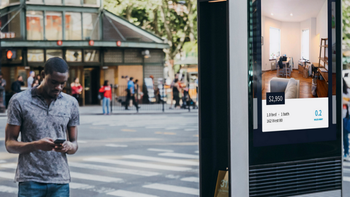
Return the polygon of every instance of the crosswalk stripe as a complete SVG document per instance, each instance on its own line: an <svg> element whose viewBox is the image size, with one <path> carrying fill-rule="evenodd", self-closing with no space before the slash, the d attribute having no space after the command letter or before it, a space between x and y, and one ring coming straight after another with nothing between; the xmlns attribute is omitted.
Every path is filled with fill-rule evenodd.
<svg viewBox="0 0 350 197"><path fill-rule="evenodd" d="M118 191L114 191L106 194L120 197L157 197L157 196L145 194L141 193L133 192L122 190L116 190Z"/></svg>
<svg viewBox="0 0 350 197"><path fill-rule="evenodd" d="M17 163L6 163L4 164L0 164L0 167L5 168L16 169L17 167Z"/></svg>
<svg viewBox="0 0 350 197"><path fill-rule="evenodd" d="M124 182L123 179L110 177L104 176L94 175L82 173L72 172L70 172L70 173L73 178L89 180L95 181L106 182L120 182L118 183Z"/></svg>
<svg viewBox="0 0 350 197"><path fill-rule="evenodd" d="M186 177L179 180L182 180L180 181L193 182L197 182L198 183L199 182L199 178L197 177Z"/></svg>
<svg viewBox="0 0 350 197"><path fill-rule="evenodd" d="M128 147L128 145L112 144L107 144L104 146L111 147Z"/></svg>
<svg viewBox="0 0 350 197"><path fill-rule="evenodd" d="M197 155L188 154L176 153L171 153L167 152L165 153L160 153L157 155L164 156L173 157L186 158L195 159L199 159L199 156Z"/></svg>
<svg viewBox="0 0 350 197"><path fill-rule="evenodd" d="M155 176L160 175L160 173L154 172L137 170L122 168L110 167L106 166L102 166L98 165L88 164L73 162L69 162L69 166L72 167L83 168L87 169L100 170L117 173L129 174L134 175L145 176L149 177L150 176Z"/></svg>
<svg viewBox="0 0 350 197"><path fill-rule="evenodd" d="M87 161L96 162L123 165L138 167L155 169L160 170L179 171L186 171L193 170L190 168L181 167L171 166L161 165L153 164L138 162L133 162L118 160L107 159L99 158L88 158L83 160Z"/></svg>
<svg viewBox="0 0 350 197"><path fill-rule="evenodd" d="M155 161L165 163L175 164L186 165L199 166L199 162L191 161L176 159L169 159L165 158L153 157L137 155L125 155L127 156L123 156L123 158L131 159L144 160L151 161Z"/></svg>
<svg viewBox="0 0 350 197"><path fill-rule="evenodd" d="M91 185L86 184L76 183L71 182L69 185L70 189L84 189L82 190L86 189L90 189L96 187Z"/></svg>
<svg viewBox="0 0 350 197"><path fill-rule="evenodd" d="M199 151L195 151L195 153L199 154Z"/></svg>
<svg viewBox="0 0 350 197"><path fill-rule="evenodd" d="M343 177L343 181L345 181L350 182L350 177L344 176Z"/></svg>
<svg viewBox="0 0 350 197"><path fill-rule="evenodd" d="M18 192L18 188L5 186L0 186L0 192L7 193L17 193Z"/></svg>
<svg viewBox="0 0 350 197"><path fill-rule="evenodd" d="M169 185L165 184L154 183L156 184L145 185L141 187L153 189L166 191L180 193L194 195L199 195L199 190L197 189L185 187Z"/></svg>
<svg viewBox="0 0 350 197"><path fill-rule="evenodd" d="M173 150L163 149L158 149L150 148L146 150L150 151L161 152L173 152Z"/></svg>
<svg viewBox="0 0 350 197"><path fill-rule="evenodd" d="M3 172L0 172L0 178L13 179L14 181L15 175L14 173Z"/></svg>

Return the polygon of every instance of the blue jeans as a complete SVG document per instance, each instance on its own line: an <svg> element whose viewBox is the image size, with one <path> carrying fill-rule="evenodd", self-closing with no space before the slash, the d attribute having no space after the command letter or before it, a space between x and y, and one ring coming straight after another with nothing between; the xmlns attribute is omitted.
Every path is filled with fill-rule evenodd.
<svg viewBox="0 0 350 197"><path fill-rule="evenodd" d="M33 182L20 182L19 184L19 188L18 197L69 197L69 184L52 184Z"/></svg>
<svg viewBox="0 0 350 197"><path fill-rule="evenodd" d="M348 118L343 118L343 144L344 152L344 156L347 155L349 155L349 135L348 137L349 133L350 121Z"/></svg>
<svg viewBox="0 0 350 197"><path fill-rule="evenodd" d="M6 96L5 89L3 92L3 103L6 108L6 99L5 101Z"/></svg>
<svg viewBox="0 0 350 197"><path fill-rule="evenodd" d="M109 108L110 102L110 98L108 98L104 97L103 100L103 104L102 102L103 108L103 114L105 114L105 107L107 107L107 114L109 114Z"/></svg>

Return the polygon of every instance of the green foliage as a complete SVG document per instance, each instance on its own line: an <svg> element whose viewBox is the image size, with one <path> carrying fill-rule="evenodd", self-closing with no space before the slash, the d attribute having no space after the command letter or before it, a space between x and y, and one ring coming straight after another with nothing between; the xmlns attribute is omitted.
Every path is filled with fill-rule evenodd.
<svg viewBox="0 0 350 197"><path fill-rule="evenodd" d="M342 3L342 10L343 34L343 44L345 44L349 50L350 46L350 2L347 0L343 0Z"/></svg>
<svg viewBox="0 0 350 197"><path fill-rule="evenodd" d="M191 51L190 47L196 47L195 45L197 37L197 0L186 0L183 5L177 0L170 1L166 0L130 0L126 1L118 0L104 0L104 8L120 16L148 31L149 31L166 40L170 46L170 49L166 50L167 59L174 59L175 55L183 50L184 43L191 42L186 48L186 51Z"/></svg>
<svg viewBox="0 0 350 197"><path fill-rule="evenodd" d="M186 56L195 57L199 56L198 55L198 48L197 41L191 41L193 42L188 42L184 43L183 50L182 48L183 52L185 52Z"/></svg>

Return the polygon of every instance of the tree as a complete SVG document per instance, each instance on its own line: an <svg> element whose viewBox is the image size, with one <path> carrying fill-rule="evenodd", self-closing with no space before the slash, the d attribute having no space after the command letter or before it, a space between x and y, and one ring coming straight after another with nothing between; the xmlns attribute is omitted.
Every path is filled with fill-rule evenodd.
<svg viewBox="0 0 350 197"><path fill-rule="evenodd" d="M111 12L124 17L129 21L148 31L149 31L166 40L170 47L171 48L165 50L166 58L170 62L169 67L169 71L172 71L173 61L176 55L181 52L186 42L197 43L197 0L188 0L184 1L176 0L172 1L164 0L130 0L126 1L118 0L105 0L104 8ZM170 76L173 76L173 73L169 73Z"/></svg>

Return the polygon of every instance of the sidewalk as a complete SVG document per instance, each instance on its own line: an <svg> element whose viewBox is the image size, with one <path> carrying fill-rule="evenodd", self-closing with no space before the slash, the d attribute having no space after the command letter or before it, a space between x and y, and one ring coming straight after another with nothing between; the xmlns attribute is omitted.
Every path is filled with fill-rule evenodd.
<svg viewBox="0 0 350 197"><path fill-rule="evenodd" d="M192 109L192 107L190 112L187 110L189 109L165 109L165 111L163 113L162 110L150 110L148 109L142 110L142 106L139 110L139 112L136 112L136 109L124 110L119 109L117 110L112 111L111 115L122 115L141 114L171 114L188 113L198 113L198 109ZM94 105L90 106L83 106L79 107L79 111L81 115L102 115L102 106Z"/></svg>
<svg viewBox="0 0 350 197"><path fill-rule="evenodd" d="M163 113L162 110L142 110L142 107L137 113L135 109L125 110L116 110L111 113L111 115L123 115L142 114L171 114L190 113L198 113L198 109L192 109L192 107L190 112L186 109L175 109L169 110L171 109L165 109L165 111ZM83 106L79 107L80 116L81 115L103 115L102 112L102 106L94 105L92 106ZM0 113L0 117L7 117L7 111L4 113Z"/></svg>

